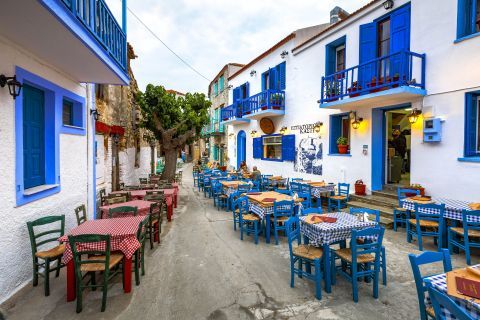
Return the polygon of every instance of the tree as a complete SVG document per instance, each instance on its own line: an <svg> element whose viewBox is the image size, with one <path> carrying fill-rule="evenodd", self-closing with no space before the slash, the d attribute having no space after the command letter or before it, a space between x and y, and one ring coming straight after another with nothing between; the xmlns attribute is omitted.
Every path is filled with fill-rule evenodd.
<svg viewBox="0 0 480 320"><path fill-rule="evenodd" d="M187 93L185 97L175 97L175 94L166 92L164 86L156 86L149 84L144 93L139 93L137 97L138 102L142 111L142 119L141 126L151 132L156 140L160 141L165 155L165 167L161 178L171 180L175 176L178 151L199 138L201 129L209 123L209 118L208 111L212 103L207 100L204 94L198 93Z"/></svg>

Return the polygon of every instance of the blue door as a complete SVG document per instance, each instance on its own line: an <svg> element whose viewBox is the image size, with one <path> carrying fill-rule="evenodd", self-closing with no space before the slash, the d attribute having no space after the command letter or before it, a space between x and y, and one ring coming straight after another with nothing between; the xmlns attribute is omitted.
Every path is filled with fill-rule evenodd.
<svg viewBox="0 0 480 320"><path fill-rule="evenodd" d="M24 172L24 189L30 188L45 184L45 119L44 92L28 85L24 85L23 98L23 150Z"/></svg>
<svg viewBox="0 0 480 320"><path fill-rule="evenodd" d="M242 130L238 133L237 138L237 169L241 167L240 166L241 162L246 161L246 133Z"/></svg>

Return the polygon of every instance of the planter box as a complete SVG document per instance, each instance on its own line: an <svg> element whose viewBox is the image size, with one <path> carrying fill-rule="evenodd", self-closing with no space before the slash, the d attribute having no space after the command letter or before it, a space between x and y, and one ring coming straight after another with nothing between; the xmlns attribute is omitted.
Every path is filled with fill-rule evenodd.
<svg viewBox="0 0 480 320"><path fill-rule="evenodd" d="M280 110L281 108L281 106L272 106L272 109L276 110Z"/></svg>

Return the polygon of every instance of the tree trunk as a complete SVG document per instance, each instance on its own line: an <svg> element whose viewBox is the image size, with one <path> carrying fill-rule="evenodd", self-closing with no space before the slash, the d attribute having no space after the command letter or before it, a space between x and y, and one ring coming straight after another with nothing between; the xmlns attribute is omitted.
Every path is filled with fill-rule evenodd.
<svg viewBox="0 0 480 320"><path fill-rule="evenodd" d="M161 179L165 179L169 181L173 181L176 171L177 158L178 154L177 149L173 148L174 149L164 149L165 155L165 165L164 170L162 174Z"/></svg>
<svg viewBox="0 0 480 320"><path fill-rule="evenodd" d="M156 173L155 170L155 148L154 146L150 146L151 150L151 174L155 174Z"/></svg>

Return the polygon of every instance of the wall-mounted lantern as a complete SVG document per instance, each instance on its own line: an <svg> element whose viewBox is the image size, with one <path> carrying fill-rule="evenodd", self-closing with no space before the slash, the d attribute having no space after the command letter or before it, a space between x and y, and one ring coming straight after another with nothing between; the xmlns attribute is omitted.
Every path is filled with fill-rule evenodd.
<svg viewBox="0 0 480 320"><path fill-rule="evenodd" d="M93 116L96 122L97 121L98 121L100 117L100 114L97 109L91 109L90 111L90 115L94 115Z"/></svg>
<svg viewBox="0 0 480 320"><path fill-rule="evenodd" d="M287 131L289 129L285 126L284 126L280 129L279 133L280 131L280 134L284 135Z"/></svg>
<svg viewBox="0 0 480 320"><path fill-rule="evenodd" d="M256 136L257 132L256 130L252 130L250 133L250 134L252 138Z"/></svg>
<svg viewBox="0 0 480 320"><path fill-rule="evenodd" d="M233 87L233 85L229 85L228 84L227 89L232 89Z"/></svg>
<svg viewBox="0 0 480 320"><path fill-rule="evenodd" d="M360 124L363 120L363 118L357 118L357 116L356 112L352 111L350 113L350 119L352 119L352 128L354 129L358 129L360 126Z"/></svg>
<svg viewBox="0 0 480 320"><path fill-rule="evenodd" d="M408 116L408 119L411 124L415 124L418 119L419 115L423 114L422 113L422 111L415 108L414 108Z"/></svg>
<svg viewBox="0 0 480 320"><path fill-rule="evenodd" d="M314 132L318 134L319 132L320 134L321 128L323 126L323 122L317 122L314 126L313 131L314 129Z"/></svg>
<svg viewBox="0 0 480 320"><path fill-rule="evenodd" d="M17 96L19 96L21 91L22 85L18 80L17 82L16 76L11 77L7 77L1 73L0 78L0 87L5 87L5 85L8 85L9 92L10 94L14 99L15 100Z"/></svg>
<svg viewBox="0 0 480 320"><path fill-rule="evenodd" d="M383 4L383 6L385 10L389 10L393 8L394 6L394 1L392 0L386 0Z"/></svg>
<svg viewBox="0 0 480 320"><path fill-rule="evenodd" d="M288 55L289 53L287 52L289 51L283 50L280 55L282 59L285 59Z"/></svg>
<svg viewBox="0 0 480 320"><path fill-rule="evenodd" d="M256 74L256 70L251 70L250 75L252 77L254 77Z"/></svg>

